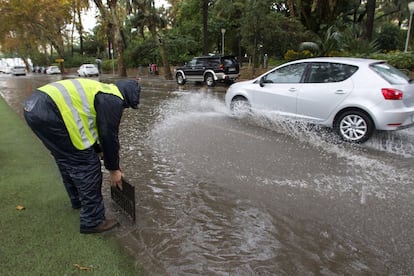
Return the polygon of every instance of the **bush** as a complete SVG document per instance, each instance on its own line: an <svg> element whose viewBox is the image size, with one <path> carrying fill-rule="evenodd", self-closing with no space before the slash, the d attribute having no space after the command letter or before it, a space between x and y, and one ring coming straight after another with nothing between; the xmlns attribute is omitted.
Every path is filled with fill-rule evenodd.
<svg viewBox="0 0 414 276"><path fill-rule="evenodd" d="M396 25L394 24L388 23L381 26L381 32L377 35L376 40L380 49L384 51L388 51L400 49L404 46L404 40L403 38L405 33Z"/></svg>
<svg viewBox="0 0 414 276"><path fill-rule="evenodd" d="M112 60L108 59L102 61L102 68L103 72L108 73L108 72L112 72L114 69L116 73L117 71L117 59Z"/></svg>
<svg viewBox="0 0 414 276"><path fill-rule="evenodd" d="M298 51L292 50L288 50L284 55L284 59L288 61L296 60L306 58L312 57L314 55L310 52L312 51L306 50Z"/></svg>
<svg viewBox="0 0 414 276"><path fill-rule="evenodd" d="M376 54L370 55L370 58L385 60L391 65L399 69L406 69L411 71L414 70L414 52L402 52L396 51L398 52L390 52L386 54Z"/></svg>
<svg viewBox="0 0 414 276"><path fill-rule="evenodd" d="M67 55L69 56L64 57L64 64L65 68L73 68L78 67L83 64L86 63L90 63L95 64L96 62L96 58L88 56L83 56L78 53L76 53L72 56Z"/></svg>

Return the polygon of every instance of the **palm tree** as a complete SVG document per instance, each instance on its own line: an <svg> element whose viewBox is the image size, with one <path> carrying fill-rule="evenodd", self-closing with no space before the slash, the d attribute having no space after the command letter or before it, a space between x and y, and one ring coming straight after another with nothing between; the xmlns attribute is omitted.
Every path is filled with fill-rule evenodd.
<svg viewBox="0 0 414 276"><path fill-rule="evenodd" d="M142 1L132 0L132 9L135 10L135 16L132 22L135 27L140 30L142 37L144 37L144 28L147 27L150 32L152 37L158 46L163 64L164 71L164 75L165 79L172 79L172 75L169 63L165 45L165 40L161 35L160 30L165 29L167 25L167 23L165 19L160 12L155 6L154 0Z"/></svg>
<svg viewBox="0 0 414 276"><path fill-rule="evenodd" d="M300 50L309 50L316 56L328 56L330 52L340 50L339 47L340 43L341 35L339 32L334 30L334 26L332 26L328 28L328 29L324 34L320 36L318 40L311 42L302 42L300 45Z"/></svg>
<svg viewBox="0 0 414 276"><path fill-rule="evenodd" d="M108 39L112 40L112 47L116 49L118 56L117 65L118 63L118 76L122 77L126 77L127 73L126 66L124 60L124 51L126 46L124 36L123 30L122 23L125 19L125 15L120 16L119 9L118 0L107 0L108 8L102 2L102 0L93 0L100 12L103 19L107 25L108 31ZM111 35L113 37L109 37Z"/></svg>

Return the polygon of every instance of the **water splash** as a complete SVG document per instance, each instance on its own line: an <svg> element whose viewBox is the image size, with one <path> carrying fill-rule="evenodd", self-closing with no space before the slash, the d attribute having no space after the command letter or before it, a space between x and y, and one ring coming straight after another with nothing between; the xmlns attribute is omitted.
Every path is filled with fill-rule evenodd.
<svg viewBox="0 0 414 276"><path fill-rule="evenodd" d="M398 175L396 165L386 162L387 157L380 154L396 154L402 158L412 157L413 145L411 139L414 135L411 131L392 132L387 134L385 139L382 133L373 137L372 141L359 146L340 141L336 134L330 129L300 121L288 119L272 112L255 111L254 113L242 118L234 117L233 119L243 124L257 126L287 137L299 145L316 149L319 155L333 156L337 159L345 160L346 164L343 170L346 175L325 174L314 172L305 179L298 180L281 178L266 178L256 175L254 181L259 185L271 185L295 187L302 189L311 189L323 194L328 194L333 192L341 194L350 193L363 196L361 203L365 203L370 197L382 199L399 197L402 193L410 191L411 167L403 168L398 167ZM164 146L170 150L175 147L168 140L164 132L171 130L178 130L187 123L196 121L205 122L207 117L220 117L227 119L232 117L222 101L218 96L206 93L175 91L176 98L166 100L159 108L159 114L158 123L152 132L152 138L158 140L158 145ZM236 177L252 180L252 176L240 174ZM185 156L177 154L176 159L185 158Z"/></svg>

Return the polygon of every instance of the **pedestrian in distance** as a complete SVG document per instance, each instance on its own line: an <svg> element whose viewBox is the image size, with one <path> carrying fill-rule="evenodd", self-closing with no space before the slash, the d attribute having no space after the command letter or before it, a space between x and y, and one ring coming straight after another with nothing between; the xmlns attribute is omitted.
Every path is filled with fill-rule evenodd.
<svg viewBox="0 0 414 276"><path fill-rule="evenodd" d="M32 130L51 153L55 160L59 170L73 209L80 209L80 233L86 234L103 232L111 229L119 225L118 220L106 218L101 186L102 188L101 154L106 168L110 173L111 186L116 186L122 190L122 176L120 166L119 150L120 146L118 136L121 119L124 108L138 109L140 94L140 87L136 80L120 80L113 84L107 84L93 80L78 78L53 82L38 88L24 101L24 118Z"/></svg>

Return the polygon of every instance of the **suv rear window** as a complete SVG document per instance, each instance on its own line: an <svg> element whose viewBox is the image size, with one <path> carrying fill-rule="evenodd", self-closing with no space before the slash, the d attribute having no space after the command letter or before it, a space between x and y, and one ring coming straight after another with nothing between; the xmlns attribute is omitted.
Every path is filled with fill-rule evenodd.
<svg viewBox="0 0 414 276"><path fill-rule="evenodd" d="M409 83L410 79L409 77L399 70L388 64L384 62L380 62L382 63L375 63L370 65L371 70L372 69L391 84L405 84Z"/></svg>
<svg viewBox="0 0 414 276"><path fill-rule="evenodd" d="M224 58L223 57L222 62L226 67L233 66L236 64L236 60L233 58L232 58L226 57L228 58Z"/></svg>

